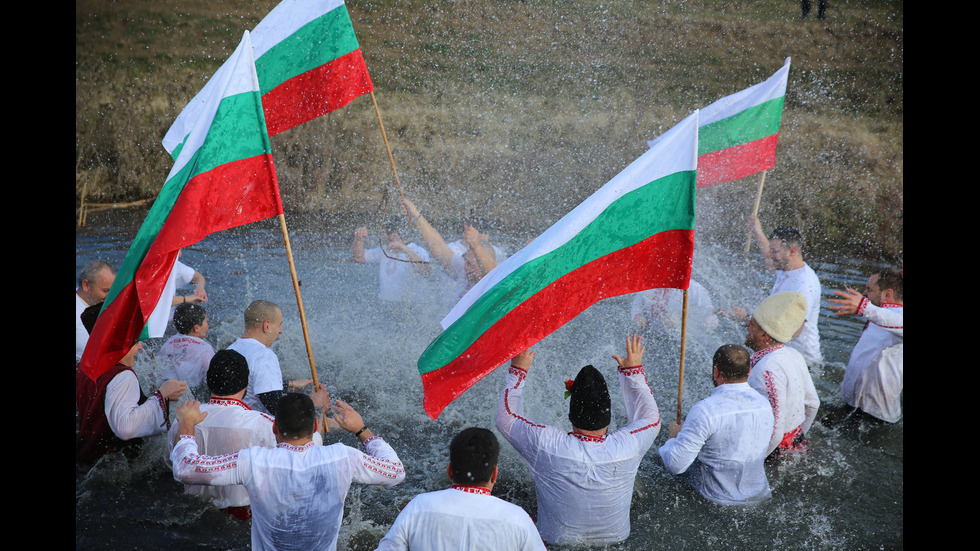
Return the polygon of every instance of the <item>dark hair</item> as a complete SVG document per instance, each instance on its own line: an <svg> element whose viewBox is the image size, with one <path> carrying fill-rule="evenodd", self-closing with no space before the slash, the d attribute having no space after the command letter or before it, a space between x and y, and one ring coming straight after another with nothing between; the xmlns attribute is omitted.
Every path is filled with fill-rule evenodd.
<svg viewBox="0 0 980 551"><path fill-rule="evenodd" d="M82 323L90 335L91 333L104 305L104 301L86 307L80 316Z"/></svg>
<svg viewBox="0 0 980 551"><path fill-rule="evenodd" d="M713 357L713 366L717 368L721 377L731 381L747 379L750 371L750 356L748 351L744 347L733 344L726 344L717 349Z"/></svg>
<svg viewBox="0 0 980 551"><path fill-rule="evenodd" d="M462 431L453 438L450 444L450 460L452 472L453 483L471 485L489 482L497 465L500 447L496 436L488 429L476 427L470 427Z"/></svg>
<svg viewBox="0 0 980 551"><path fill-rule="evenodd" d="M890 268L886 268L878 272L878 276L877 284L879 291L890 289L893 291L896 299L903 300L903 272Z"/></svg>
<svg viewBox="0 0 980 551"><path fill-rule="evenodd" d="M575 428L587 430L598 430L608 426L611 418L611 402L606 382L601 373L591 365L587 365L580 370L572 385L568 418Z"/></svg>
<svg viewBox="0 0 980 551"><path fill-rule="evenodd" d="M209 390L214 396L231 396L248 387L249 370L246 358L237 351L225 349L216 352L210 361L206 379Z"/></svg>
<svg viewBox="0 0 980 551"><path fill-rule="evenodd" d="M311 436L314 430L316 413L314 404L310 396L298 393L286 393L280 399L277 406L275 416L276 422L280 436L289 439Z"/></svg>
<svg viewBox="0 0 980 551"><path fill-rule="evenodd" d="M770 235L770 239L778 239L790 246L795 246L802 250L803 246L803 241L801 233L796 228L786 227L779 227L772 231Z"/></svg>
<svg viewBox="0 0 980 551"><path fill-rule="evenodd" d="M193 303L184 303L178 305L175 309L173 317L173 323L178 332L185 335L193 331L194 326L203 324L206 317L206 311L201 305Z"/></svg>
<svg viewBox="0 0 980 551"><path fill-rule="evenodd" d="M401 218L389 218L383 222L383 230L388 237L392 233L397 232L400 237L403 231L404 224Z"/></svg>

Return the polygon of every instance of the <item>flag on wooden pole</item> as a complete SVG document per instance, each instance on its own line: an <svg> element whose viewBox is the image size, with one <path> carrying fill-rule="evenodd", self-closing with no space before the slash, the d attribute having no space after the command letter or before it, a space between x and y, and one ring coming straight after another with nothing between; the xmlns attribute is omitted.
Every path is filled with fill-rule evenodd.
<svg viewBox="0 0 980 551"><path fill-rule="evenodd" d="M358 96L374 90L344 0L283 0L251 32L255 61L269 135L273 136L291 128L345 106ZM175 158L199 115L210 85L227 66L227 61L195 98L191 100L175 121L163 140L164 147Z"/></svg>
<svg viewBox="0 0 980 551"><path fill-rule="evenodd" d="M786 58L784 65L766 81L720 99L700 111L697 187L705 187L735 180L775 167L775 156L790 66L790 58Z"/></svg>
<svg viewBox="0 0 980 551"><path fill-rule="evenodd" d="M431 343L417 362L424 389L424 408L430 417L436 418L448 404L488 373L557 329L601 299L658 287L687 289L691 272L697 159L698 113L692 115L663 135L642 156L532 242L491 271L466 294L442 322L444 332Z"/></svg>
<svg viewBox="0 0 980 551"><path fill-rule="evenodd" d="M196 243L211 233L272 217L283 213L248 32L245 32L241 42L227 63L228 69L215 76L193 126L187 136L172 169L121 265L81 359L80 367L93 381L117 363L140 337L150 335L147 320L160 301L161 295L181 248ZM162 334L159 327L152 332Z"/></svg>

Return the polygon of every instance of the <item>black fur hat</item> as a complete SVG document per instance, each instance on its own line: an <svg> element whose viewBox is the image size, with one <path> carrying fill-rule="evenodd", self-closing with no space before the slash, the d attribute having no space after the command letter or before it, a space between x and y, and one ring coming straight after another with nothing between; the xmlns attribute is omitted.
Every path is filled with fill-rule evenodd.
<svg viewBox="0 0 980 551"><path fill-rule="evenodd" d="M590 364L581 369L576 377L572 386L568 417L574 427L586 430L597 430L608 426L611 418L611 401L606 382L601 373Z"/></svg>

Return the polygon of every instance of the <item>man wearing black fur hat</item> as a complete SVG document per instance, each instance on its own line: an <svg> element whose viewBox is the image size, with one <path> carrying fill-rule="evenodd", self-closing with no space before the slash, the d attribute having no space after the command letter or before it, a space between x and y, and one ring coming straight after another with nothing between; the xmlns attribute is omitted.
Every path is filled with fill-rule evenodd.
<svg viewBox="0 0 980 551"><path fill-rule="evenodd" d="M210 399L200 407L201 411L207 413L205 420L195 426L195 436L200 445L200 454L215 456L231 453L254 446L274 448L277 444L273 429L274 417L251 409L243 400L248 384L249 370L246 358L235 350L226 350L217 351L210 362L207 374L207 384L211 394ZM224 486L186 485L185 492L211 500L215 506L232 515L242 519L251 518L250 502L247 490L243 485ZM168 447L165 453L165 461L170 468L170 458L176 435L180 429L179 422L172 425L168 438ZM322 444L322 436L314 432L313 439L316 445ZM318 407L322 409L328 404L319 402ZM313 395L322 402L323 395Z"/></svg>
<svg viewBox="0 0 980 551"><path fill-rule="evenodd" d="M527 350L514 358L498 407L496 427L525 460L535 480L538 509L537 526L544 541L553 544L585 543L604 544L625 540L630 534L629 515L634 482L640 461L652 445L660 429L660 412L646 379L642 363L644 349L640 338L635 335L627 340L627 357L612 356L618 363L618 377L627 412L627 425L610 432L611 402L605 380L600 372L592 366L582 368L574 381L568 381L570 433L558 428L533 423L524 417L523 386L535 353Z"/></svg>

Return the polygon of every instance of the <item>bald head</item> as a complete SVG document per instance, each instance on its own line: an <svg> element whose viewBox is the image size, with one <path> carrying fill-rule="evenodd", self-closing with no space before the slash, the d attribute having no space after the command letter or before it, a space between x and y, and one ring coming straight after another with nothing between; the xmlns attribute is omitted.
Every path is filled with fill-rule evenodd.
<svg viewBox="0 0 980 551"><path fill-rule="evenodd" d="M261 342L267 346L271 346L282 332L281 328L282 322L282 311L275 303L263 300L256 300L247 307L244 313L245 331L243 335L247 338L252 338Z"/></svg>

